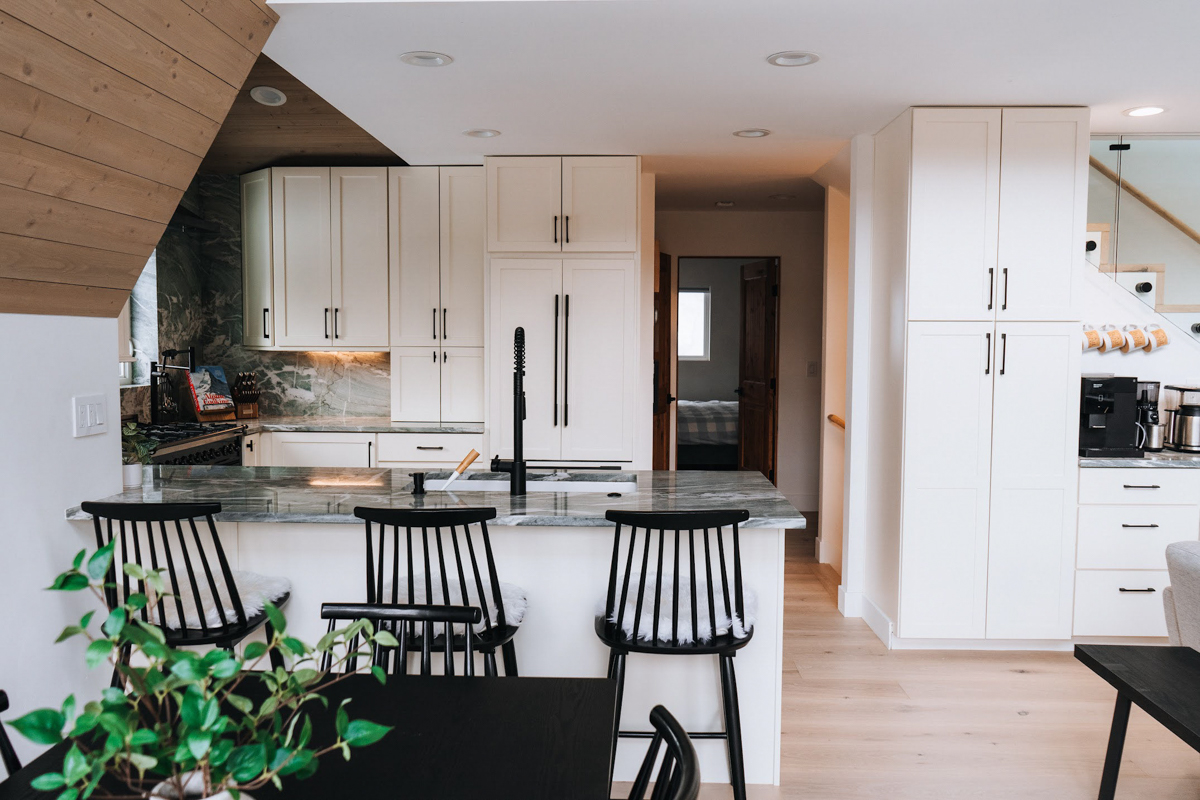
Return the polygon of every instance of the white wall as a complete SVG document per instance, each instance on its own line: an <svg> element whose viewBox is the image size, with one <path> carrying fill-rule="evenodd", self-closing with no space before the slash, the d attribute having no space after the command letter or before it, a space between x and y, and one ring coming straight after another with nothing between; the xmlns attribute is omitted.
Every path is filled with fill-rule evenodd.
<svg viewBox="0 0 1200 800"><path fill-rule="evenodd" d="M706 288L710 290L710 360L679 360L676 395L682 400L718 400L737 401L735 390L739 383L741 300L741 264L749 262L739 259L685 258L678 263L679 289Z"/></svg>
<svg viewBox="0 0 1200 800"><path fill-rule="evenodd" d="M778 452L778 488L800 511L818 508L820 407L820 378L805 376L807 361L820 362L823 242L823 212L661 211L657 215L657 236L662 251L676 257L698 256L719 257L777 256L781 259Z"/></svg>
<svg viewBox="0 0 1200 800"><path fill-rule="evenodd" d="M822 347L822 399L820 449L820 483L818 561L834 565L840 573L842 562L845 431L827 420L831 413L846 419L848 281L850 230L850 203L848 194L830 185L826 190Z"/></svg>
<svg viewBox="0 0 1200 800"><path fill-rule="evenodd" d="M77 639L58 645L52 644L62 629L96 606L93 598L79 593L63 594L43 590L82 547L95 548L94 539L84 539L64 518L65 509L84 500L101 498L120 491L120 447L117 372L117 326L116 319L0 314L0 373L6 380L0 395L0 535L0 609L0 640L6 642L0 664L0 687L8 693L13 706L5 718L12 719L35 707L59 706L68 693L75 693L80 704L97 696L112 674L101 668L89 674L83 664L84 641ZM71 397L98 393L108 397L109 432L79 439L72 438ZM15 745L23 758L28 759L41 749L16 736Z"/></svg>

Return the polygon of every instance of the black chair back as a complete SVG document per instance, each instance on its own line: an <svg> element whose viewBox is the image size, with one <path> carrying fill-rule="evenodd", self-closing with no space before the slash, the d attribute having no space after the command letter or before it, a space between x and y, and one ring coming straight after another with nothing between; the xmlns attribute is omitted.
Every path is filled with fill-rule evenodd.
<svg viewBox="0 0 1200 800"><path fill-rule="evenodd" d="M98 549L116 540L113 563L106 579L105 597L110 610L134 592L146 593L145 581L132 579L123 570L124 563L133 563L147 570L165 570L169 578L167 590L173 597L157 597L156 612L152 617L148 606L141 609L141 618L166 630L170 628L168 610L172 612L180 630L199 630L205 635L218 624L209 619L214 616L221 628L247 624L247 617L213 518L222 509L218 503L190 503L158 504L85 502L80 507L93 517ZM198 619L198 628L188 623L188 610ZM207 528L203 536L197 521Z"/></svg>
<svg viewBox="0 0 1200 800"><path fill-rule="evenodd" d="M19 770L22 766L8 736L5 725L0 722L0 760L2 760L8 775L12 775ZM0 690L0 713L6 712L9 708L9 701L6 692Z"/></svg>
<svg viewBox="0 0 1200 800"><path fill-rule="evenodd" d="M608 511L605 518L616 524L604 618L612 634L635 642L641 637L673 647L685 647L701 640L702 622L708 621L711 636L715 638L721 613L731 622L728 633L736 638L734 621L744 625L746 618L738 525L750 517L746 510L719 511L642 512ZM631 634L625 631L629 604L633 604ZM662 624L664 605L669 605L669 630ZM644 624L643 613L649 611L653 619ZM681 607L685 610L681 626ZM664 573L670 586L664 585Z"/></svg>
<svg viewBox="0 0 1200 800"><path fill-rule="evenodd" d="M472 606L481 609L484 633L508 625L486 521L496 518L495 508L433 509L392 509L357 507L353 513L366 523L366 560L367 602L373 604L410 605Z"/></svg>
<svg viewBox="0 0 1200 800"><path fill-rule="evenodd" d="M629 800L643 800L661 748L665 742L666 747L650 800L695 800L698 796L701 784L698 757L689 737L678 721L663 706L659 705L651 711L650 718L654 731L650 744L629 796Z"/></svg>
<svg viewBox="0 0 1200 800"><path fill-rule="evenodd" d="M474 676L474 638L473 627L482 617L481 609L475 607L346 603L324 603L321 610L322 619L329 619L328 632L336 630L339 622L370 621L376 630L385 630L393 634L399 642L399 647L375 647L370 656L372 665L377 665L393 675L406 675L411 642L420 641L420 675L431 675L435 627L460 625L464 628L465 654L463 673L467 677ZM445 636L444 640L443 675L450 676L455 675L454 654L454 636ZM332 668L332 654L327 653L322 656L320 667L323 672ZM350 671L357 670L357 658L351 658L346 665ZM351 649L357 649L359 640L356 636L350 643Z"/></svg>

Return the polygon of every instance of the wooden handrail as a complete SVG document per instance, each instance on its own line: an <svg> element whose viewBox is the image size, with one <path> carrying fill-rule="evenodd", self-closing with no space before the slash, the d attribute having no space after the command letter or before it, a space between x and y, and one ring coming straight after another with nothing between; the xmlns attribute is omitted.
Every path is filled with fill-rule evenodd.
<svg viewBox="0 0 1200 800"><path fill-rule="evenodd" d="M828 420L838 427L844 430L846 426L843 418L835 414L829 414L827 418Z"/></svg>
<svg viewBox="0 0 1200 800"><path fill-rule="evenodd" d="M1090 166L1114 183L1119 183L1120 188L1132 196L1191 239L1200 245L1200 233L1172 214L1135 187L1125 180L1092 155L1089 159Z"/></svg>

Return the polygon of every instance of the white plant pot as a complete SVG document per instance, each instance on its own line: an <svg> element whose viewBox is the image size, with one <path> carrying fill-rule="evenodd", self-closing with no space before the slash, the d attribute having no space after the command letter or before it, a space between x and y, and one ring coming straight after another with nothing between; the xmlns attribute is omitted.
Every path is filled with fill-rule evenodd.
<svg viewBox="0 0 1200 800"><path fill-rule="evenodd" d="M143 465L139 464L122 464L123 486L126 488L134 488L142 485L143 481Z"/></svg>

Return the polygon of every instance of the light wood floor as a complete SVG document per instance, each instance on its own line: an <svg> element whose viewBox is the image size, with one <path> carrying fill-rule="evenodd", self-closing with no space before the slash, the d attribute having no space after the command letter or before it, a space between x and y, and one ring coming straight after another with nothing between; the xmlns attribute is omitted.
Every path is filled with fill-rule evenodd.
<svg viewBox="0 0 1200 800"><path fill-rule="evenodd" d="M888 651L860 619L845 619L836 610L836 599L818 579L810 542L798 539L787 547L783 680L782 787L752 793L751 798L886 798L893 800L912 798L1046 798L1050 800L1089 800L1096 797L1114 699L1114 691L1067 653L916 651ZM1132 715L1118 789L1118 800L1200 799L1200 756L1135 707ZM731 797L728 787L705 785L703 799Z"/></svg>

